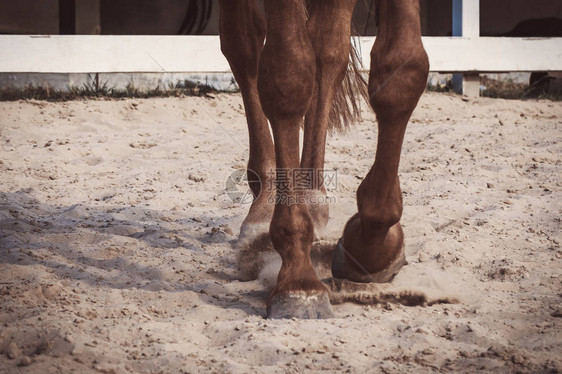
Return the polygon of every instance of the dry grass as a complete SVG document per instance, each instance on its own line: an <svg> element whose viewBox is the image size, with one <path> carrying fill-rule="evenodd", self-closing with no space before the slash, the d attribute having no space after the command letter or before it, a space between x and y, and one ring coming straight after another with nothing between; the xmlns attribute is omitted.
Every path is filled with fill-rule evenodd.
<svg viewBox="0 0 562 374"><path fill-rule="evenodd" d="M153 89L139 89L132 82L123 89L118 89L108 86L107 81L96 85L93 81L80 87L72 87L68 90L57 90L47 86L28 86L23 89L9 88L0 90L0 101L34 100L55 101L67 101L98 98L139 98L162 97L203 96L224 91L215 89L214 87L186 80L164 88L157 87ZM484 97L520 100L524 99L545 99L555 101L562 101L562 92L552 93L547 93L526 83L519 83L509 79L492 79L486 76L481 76L481 85L486 88L481 92ZM445 85L437 86L428 84L427 90L433 92L453 92L452 81L447 81Z"/></svg>
<svg viewBox="0 0 562 374"><path fill-rule="evenodd" d="M118 89L108 86L107 82L97 85L93 83L84 84L82 87L72 87L68 90L57 90L47 86L28 86L23 89L9 88L0 90L0 101L12 101L33 99L33 100L56 101L69 101L82 99L101 98L139 98L162 97L197 96L206 96L219 91L208 85L202 85L189 81L185 81L161 90L159 86L153 89L144 90L138 88L132 83L128 84L124 89Z"/></svg>
<svg viewBox="0 0 562 374"><path fill-rule="evenodd" d="M482 92L482 96L494 98L513 99L520 99L524 98L529 88L528 84L514 82L513 80L509 79L503 80L499 80L491 79L486 76L481 76L481 85L487 88Z"/></svg>
<svg viewBox="0 0 562 374"><path fill-rule="evenodd" d="M562 101L562 92L557 92L551 93L547 92L539 85L534 85L532 86L527 83L520 83L508 78L506 79L493 79L484 75L481 78L481 86L485 88L481 91L481 95L485 97L506 99L513 100L538 99L543 99L555 101ZM428 85L426 90L433 92L454 92L452 81L448 80L443 86Z"/></svg>

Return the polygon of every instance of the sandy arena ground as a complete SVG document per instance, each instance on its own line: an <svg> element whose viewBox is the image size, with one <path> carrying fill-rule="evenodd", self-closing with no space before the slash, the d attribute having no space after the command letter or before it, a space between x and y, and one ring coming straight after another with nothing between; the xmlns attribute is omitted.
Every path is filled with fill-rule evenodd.
<svg viewBox="0 0 562 374"><path fill-rule="evenodd" d="M388 288L372 289L371 305L335 304L336 319L313 321L264 319L266 295L274 277L275 263L264 270L257 281L239 282L234 241L249 205L233 203L225 192L225 180L234 169L244 168L247 158L247 136L241 96L222 94L215 97L51 103L32 101L0 102L0 373L123 373L246 372L289 373L326 370L330 372L449 372L554 373L562 371L562 231L562 102L465 99L444 94L425 94L414 114L406 138L400 171L405 206L403 219L409 263ZM335 244L347 219L355 212L355 190L374 159L376 132L373 115L366 109L365 120L347 132L329 137L326 168L337 169L337 189L329 193L338 201L331 207L331 220L319 243ZM418 306L407 306L394 299L376 297L411 292L428 298ZM431 300L441 297L459 303L432 304Z"/></svg>

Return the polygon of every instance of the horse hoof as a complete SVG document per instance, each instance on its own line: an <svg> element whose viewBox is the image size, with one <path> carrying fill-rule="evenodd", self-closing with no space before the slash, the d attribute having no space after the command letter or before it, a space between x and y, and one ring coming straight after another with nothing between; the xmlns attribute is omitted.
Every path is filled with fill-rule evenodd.
<svg viewBox="0 0 562 374"><path fill-rule="evenodd" d="M321 319L334 318L335 316L330 303L328 293L324 292L309 295L302 291L298 292L285 293L274 296L268 304L267 313L267 318L274 319L289 319L293 318L304 319Z"/></svg>
<svg viewBox="0 0 562 374"><path fill-rule="evenodd" d="M385 283L391 281L406 263L404 248L403 245L400 252L396 257L386 268L376 273L369 273L367 270L361 271L352 270L347 261L353 260L343 245L343 237L338 242L333 256L332 265L332 274L334 278L345 279L355 282L362 283ZM355 262L354 267L362 268L361 264Z"/></svg>

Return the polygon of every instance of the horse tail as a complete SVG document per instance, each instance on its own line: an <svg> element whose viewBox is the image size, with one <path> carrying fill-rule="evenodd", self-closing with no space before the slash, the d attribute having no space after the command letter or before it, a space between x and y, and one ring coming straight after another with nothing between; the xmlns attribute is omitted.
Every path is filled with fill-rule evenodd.
<svg viewBox="0 0 562 374"><path fill-rule="evenodd" d="M353 38L352 46L350 51L349 62L345 76L336 92L329 117L329 123L328 127L331 132L337 131L342 133L354 123L361 120L361 101L369 103L368 85L363 72L365 71L363 66L358 43L356 38Z"/></svg>

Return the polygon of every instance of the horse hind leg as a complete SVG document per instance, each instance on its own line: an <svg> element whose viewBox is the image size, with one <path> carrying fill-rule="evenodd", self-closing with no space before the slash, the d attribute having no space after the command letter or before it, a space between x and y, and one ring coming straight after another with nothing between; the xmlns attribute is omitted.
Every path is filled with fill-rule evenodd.
<svg viewBox="0 0 562 374"><path fill-rule="evenodd" d="M254 196L254 200L242 225L238 242L239 256L239 264L243 279L255 279L262 266L262 252L272 250L269 235L269 228L274 206L272 202L275 192L273 186L273 175L275 167L275 159L274 148L267 120L260 103L257 85L258 62L263 47L265 35L265 20L259 9L255 0L220 0L220 17L219 21L221 49L228 61L235 78L240 88L245 108L249 133L249 146L248 177L249 186Z"/></svg>
<svg viewBox="0 0 562 374"><path fill-rule="evenodd" d="M351 46L350 34L352 13L356 0L309 0L308 5L309 18L307 25L308 31L315 54L316 70L312 99L305 118L303 150L301 164L302 171L311 174L306 177L307 205L316 229L321 229L326 226L329 218L329 208L326 198L326 188L324 184L324 160L327 131L333 102L346 74Z"/></svg>

